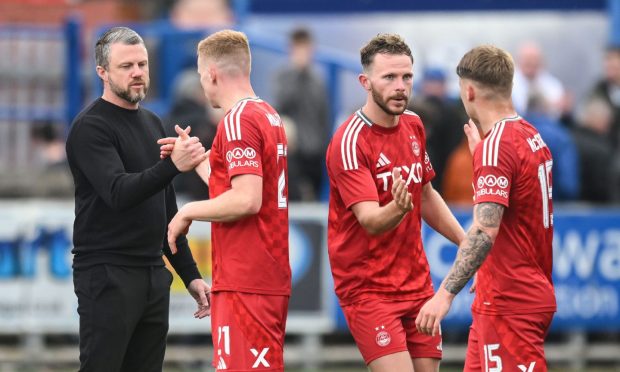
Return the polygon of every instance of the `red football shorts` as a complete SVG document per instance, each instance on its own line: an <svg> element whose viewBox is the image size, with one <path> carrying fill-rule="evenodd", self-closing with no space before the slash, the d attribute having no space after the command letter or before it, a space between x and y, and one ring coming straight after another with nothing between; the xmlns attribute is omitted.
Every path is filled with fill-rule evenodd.
<svg viewBox="0 0 620 372"><path fill-rule="evenodd" d="M547 334L553 317L553 312L545 313L524 314L500 316L485 315L473 313L473 322L470 330L464 371L507 371L542 372L547 371L544 349L544 340Z"/></svg>
<svg viewBox="0 0 620 372"><path fill-rule="evenodd" d="M211 316L212 334L214 349L213 366L219 371L284 371L283 350L289 296L264 295L235 292L217 292L211 294Z"/></svg>
<svg viewBox="0 0 620 372"><path fill-rule="evenodd" d="M399 301L369 299L342 307L350 330L367 365L377 358L403 351L408 351L412 358L433 358L442 359L442 342L441 335L431 336L424 335L418 332L415 325L415 319L422 305L431 297L419 300Z"/></svg>

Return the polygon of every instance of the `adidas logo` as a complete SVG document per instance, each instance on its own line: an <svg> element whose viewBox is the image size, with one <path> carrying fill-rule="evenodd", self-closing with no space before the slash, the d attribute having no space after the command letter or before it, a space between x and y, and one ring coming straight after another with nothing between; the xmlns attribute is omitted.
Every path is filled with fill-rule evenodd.
<svg viewBox="0 0 620 372"><path fill-rule="evenodd" d="M380 153L378 161L376 165L376 168L378 168L391 164L390 160L382 153Z"/></svg>
<svg viewBox="0 0 620 372"><path fill-rule="evenodd" d="M220 356L217 368L219 370L226 370L227 368L227 366L223 358L221 357Z"/></svg>

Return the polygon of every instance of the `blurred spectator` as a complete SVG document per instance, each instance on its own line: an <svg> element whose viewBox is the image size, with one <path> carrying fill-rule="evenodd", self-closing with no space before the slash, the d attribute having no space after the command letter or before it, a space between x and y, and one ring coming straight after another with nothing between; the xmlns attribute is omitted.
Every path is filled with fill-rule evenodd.
<svg viewBox="0 0 620 372"><path fill-rule="evenodd" d="M35 159L33 159L33 172L36 176L36 181L32 183L31 196L48 197L69 197L73 195L73 180L68 165L66 157L64 137L61 134L60 126L48 121L34 123L31 131L32 149Z"/></svg>
<svg viewBox="0 0 620 372"><path fill-rule="evenodd" d="M297 142L297 151L288 158L291 163L297 163L301 165L312 186L312 199L316 200L318 198L325 167L325 153L330 132L328 95L323 80L312 68L312 61L314 50L314 42L311 34L306 28L294 29L289 38L289 65L277 73L274 86L274 106L281 115L290 117L295 125L295 130L300 141Z"/></svg>
<svg viewBox="0 0 620 372"><path fill-rule="evenodd" d="M529 110L525 115L525 119L534 125L551 152L553 157L552 180L553 178L553 197L554 201L565 201L578 199L580 186L579 156L577 148L573 139L569 131L558 122L558 120L549 113L549 107L543 95L530 95L528 106Z"/></svg>
<svg viewBox="0 0 620 372"><path fill-rule="evenodd" d="M170 22L178 28L188 30L206 28L223 28L230 27L234 22L234 17L228 1L226 0L177 0L173 5L170 14Z"/></svg>
<svg viewBox="0 0 620 372"><path fill-rule="evenodd" d="M447 160L444 173L442 187L442 195L445 201L452 205L471 206L473 202L473 189L471 181L473 178L473 162L467 139L464 137L457 148L452 152Z"/></svg>
<svg viewBox="0 0 620 372"><path fill-rule="evenodd" d="M620 203L620 156L617 152L613 158L612 157L611 178L610 186L611 192L611 197L612 201L618 204Z"/></svg>
<svg viewBox="0 0 620 372"><path fill-rule="evenodd" d="M599 97L587 101L579 117L579 126L574 129L573 136L579 152L580 161L581 201L604 203L610 201L612 196L611 182L612 178L611 172L612 168L613 152L609 135L612 121L612 110L608 103Z"/></svg>
<svg viewBox="0 0 620 372"><path fill-rule="evenodd" d="M560 80L553 76L550 72L545 69L544 60L540 46L534 42L529 41L522 44L519 48L517 58L517 64L514 75L513 97L513 101L516 111L520 113L533 111L527 106L533 96L542 96L548 104L548 114L553 119L559 119L564 111L567 103L564 88Z"/></svg>
<svg viewBox="0 0 620 372"><path fill-rule="evenodd" d="M296 129L296 124L289 116L282 116L281 119L284 126L287 139L288 185L288 197L290 201L309 201L313 200L315 195L310 181L305 172L305 168L300 162L299 156L297 156L299 139Z"/></svg>
<svg viewBox="0 0 620 372"><path fill-rule="evenodd" d="M461 103L452 99L448 95L445 73L442 69L430 68L424 71L422 81L420 85L420 97L415 97L410 103L409 107L421 117L424 123L427 136L427 150L436 173L436 177L432 182L434 188L443 194L443 180L446 164L451 154L458 146L464 136L462 127L467 118Z"/></svg>
<svg viewBox="0 0 620 372"><path fill-rule="evenodd" d="M213 116L200 83L200 78L195 70L186 70L177 76L175 83L173 102L168 116L164 121L167 136L174 137L178 136L173 128L177 124L184 128L191 125L191 135L198 137L205 148L210 150L215 134L218 121ZM173 181L174 186L177 193L192 200L209 199L208 187L195 172L187 172L178 175Z"/></svg>
<svg viewBox="0 0 620 372"><path fill-rule="evenodd" d="M591 96L595 97L599 97L603 99L612 107L613 111L612 123L610 133L611 139L611 143L614 149L618 149L620 142L620 46L615 46L607 48L604 65L604 77L598 81L592 90Z"/></svg>

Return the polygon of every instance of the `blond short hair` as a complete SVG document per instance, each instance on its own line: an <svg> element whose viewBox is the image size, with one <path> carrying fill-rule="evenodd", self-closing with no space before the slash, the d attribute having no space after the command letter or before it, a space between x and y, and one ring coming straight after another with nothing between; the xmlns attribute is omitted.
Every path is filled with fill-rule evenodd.
<svg viewBox="0 0 620 372"><path fill-rule="evenodd" d="M512 56L507 52L497 47L490 45L484 45L473 48L463 56L456 69L456 73L460 78L472 80L483 87L491 90L503 98L509 98L512 93L514 70L514 64Z"/></svg>
<svg viewBox="0 0 620 372"><path fill-rule="evenodd" d="M197 50L197 56L215 62L217 66L232 73L239 72L249 76L251 69L251 58L248 37L242 32L231 30L223 30L212 34L198 43Z"/></svg>

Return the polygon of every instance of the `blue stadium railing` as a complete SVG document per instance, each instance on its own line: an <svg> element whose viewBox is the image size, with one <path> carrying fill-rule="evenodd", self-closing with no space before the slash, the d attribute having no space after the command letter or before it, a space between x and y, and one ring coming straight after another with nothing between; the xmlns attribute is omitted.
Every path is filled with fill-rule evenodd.
<svg viewBox="0 0 620 372"><path fill-rule="evenodd" d="M77 113L81 107L80 70L81 63L80 46L80 24L77 18L69 18L62 27L15 24L0 25L0 34L6 36L13 40L29 40L33 41L44 40L62 40L64 45L64 79L63 83L64 105L45 105L29 104L25 106L4 103L0 104L0 120L9 121L22 121L49 120L57 122L70 122Z"/></svg>

